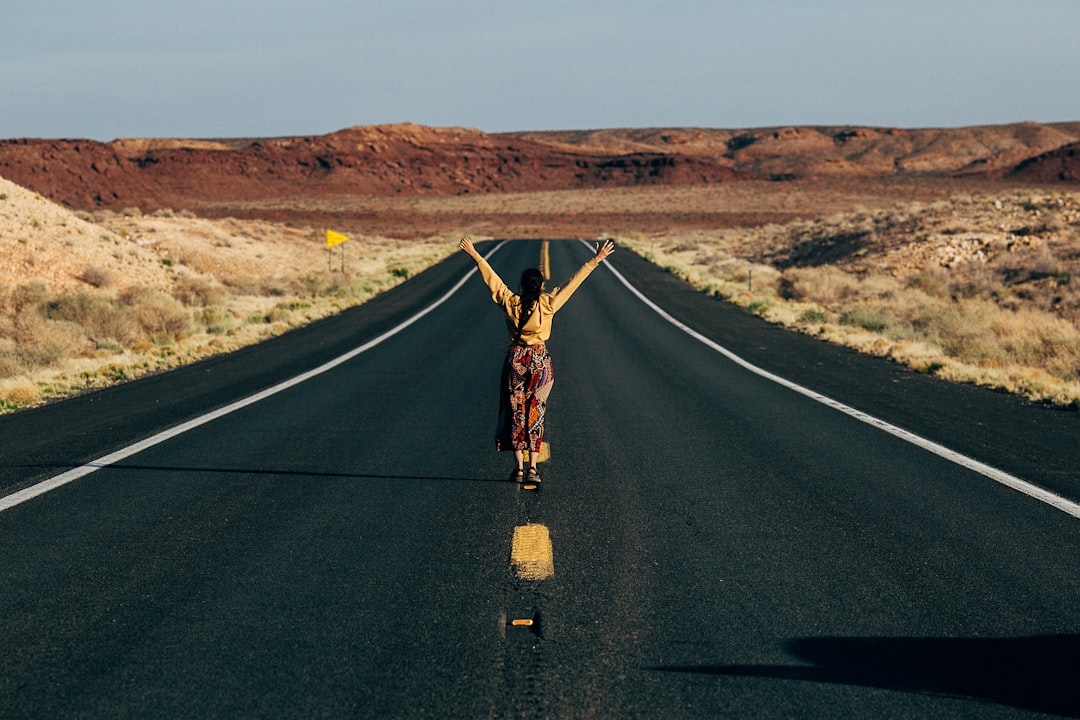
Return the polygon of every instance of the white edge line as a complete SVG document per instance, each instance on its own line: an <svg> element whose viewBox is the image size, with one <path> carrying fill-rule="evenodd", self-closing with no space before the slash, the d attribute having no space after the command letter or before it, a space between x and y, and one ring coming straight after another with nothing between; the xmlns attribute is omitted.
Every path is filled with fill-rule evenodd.
<svg viewBox="0 0 1080 720"><path fill-rule="evenodd" d="M475 266L467 272L446 294L423 310L391 329L356 348L315 368L218 409L163 431L90 462L37 483L0 499L0 512L4 511L139 453L191 430L300 384L326 372L350 360L376 346L410 326L445 302L459 290L477 270ZM508 241L504 240L494 247L485 257L490 258Z"/></svg>
<svg viewBox="0 0 1080 720"><path fill-rule="evenodd" d="M1074 517L1080 518L1080 504L934 442L774 374L754 365L676 319L643 294L608 262L607 267L628 290L664 319L687 334L751 372L919 447L963 467L985 476L1003 485L1032 497ZM581 240L588 247L592 248L586 241Z"/></svg>

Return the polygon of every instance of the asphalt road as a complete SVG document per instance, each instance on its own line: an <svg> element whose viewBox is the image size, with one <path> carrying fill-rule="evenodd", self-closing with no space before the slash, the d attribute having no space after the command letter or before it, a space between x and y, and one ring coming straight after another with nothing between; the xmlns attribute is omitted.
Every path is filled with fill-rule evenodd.
<svg viewBox="0 0 1080 720"><path fill-rule="evenodd" d="M0 513L0 717L7 718L426 718L975 718L1080 717L1080 519L751 373L665 322L601 267L557 317L551 346L556 374L540 492L506 481L510 460L494 453L492 434L504 340L502 322L477 276L407 329L334 368ZM614 256L613 267L674 316L757 365L1075 501L1080 499L1078 417L977 388L955 386L778 329L696 293L626 252ZM460 255L367 305L239 354L0 419L0 494L8 495L319 365L382 334L444 296L471 265ZM546 527L555 572L544 579L523 579L510 557L516 527ZM540 255L538 241L507 243L491 262L510 282ZM565 279L589 254L579 242L551 245L553 276Z"/></svg>

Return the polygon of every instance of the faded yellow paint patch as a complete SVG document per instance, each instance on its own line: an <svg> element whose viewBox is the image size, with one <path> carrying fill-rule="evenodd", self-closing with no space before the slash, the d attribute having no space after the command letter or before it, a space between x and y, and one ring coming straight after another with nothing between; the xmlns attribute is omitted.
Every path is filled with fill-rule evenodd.
<svg viewBox="0 0 1080 720"><path fill-rule="evenodd" d="M546 442L542 442L540 450L537 456L536 464L542 463L548 461L551 455L550 445ZM531 452L526 449L523 453L525 463L529 463Z"/></svg>
<svg viewBox="0 0 1080 720"><path fill-rule="evenodd" d="M513 533L510 563L519 578L529 580L542 580L554 575L553 551L547 526L531 523L524 526L516 527Z"/></svg>

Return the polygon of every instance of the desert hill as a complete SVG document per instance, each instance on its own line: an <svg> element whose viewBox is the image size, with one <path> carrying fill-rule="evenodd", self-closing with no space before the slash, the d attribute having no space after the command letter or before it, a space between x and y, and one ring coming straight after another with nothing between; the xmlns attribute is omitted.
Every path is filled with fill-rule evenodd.
<svg viewBox="0 0 1080 720"><path fill-rule="evenodd" d="M119 140L108 143L80 140L17 140L0 142L0 175L69 207L84 209L105 207L194 208L205 202L237 202L296 197L329 198L346 196L453 195L474 192L527 191L634 185L653 182L680 184L723 181L734 175L727 163L710 156L647 152L613 155L553 146L549 143L458 128L431 128L407 125L352 128L321 136L243 141L167 141Z"/></svg>
<svg viewBox="0 0 1080 720"><path fill-rule="evenodd" d="M653 152L715 157L726 162L738 177L769 180L821 177L869 177L982 175L996 179L1026 160L1080 140L1080 123L1036 124L1036 123L945 129L917 129L846 127L787 127L744 130L673 129L610 130L575 132L512 133L515 137L597 153L642 153Z"/></svg>
<svg viewBox="0 0 1080 720"><path fill-rule="evenodd" d="M909 129L845 127L795 127L742 130L692 129L639 129L500 133L492 134L465 128L434 128L409 124L349 128L325 135L269 139L186 140L182 139L121 139L106 143L67 139L17 139L0 141L0 175L73 209L166 208L213 212L213 206L293 199L306 201L362 197L414 197L654 186L698 186L741 181L859 182L866 179L950 179L1053 183L1078 181L1076 147L1080 140L1079 122L1048 124L1025 123L952 129Z"/></svg>
<svg viewBox="0 0 1080 720"><path fill-rule="evenodd" d="M1073 143L1026 160L1021 163L1009 173L1009 178L1037 183L1080 183L1080 143Z"/></svg>

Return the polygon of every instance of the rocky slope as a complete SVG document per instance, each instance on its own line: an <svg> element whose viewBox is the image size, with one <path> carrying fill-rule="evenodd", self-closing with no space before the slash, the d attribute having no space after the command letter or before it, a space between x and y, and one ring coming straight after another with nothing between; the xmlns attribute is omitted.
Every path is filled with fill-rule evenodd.
<svg viewBox="0 0 1080 720"><path fill-rule="evenodd" d="M1080 143L1073 143L1023 161L1009 173L1009 178L1038 183L1080 183Z"/></svg>
<svg viewBox="0 0 1080 720"><path fill-rule="evenodd" d="M1000 177L1023 161L1080 140L1080 123L1036 124L1036 123L945 129L915 129L848 127L791 127L736 130L680 129L613 130L574 132L517 133L513 136L593 152L665 152L715 157L726 162L739 177L779 180L812 177L969 176Z"/></svg>

